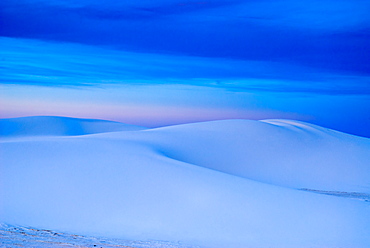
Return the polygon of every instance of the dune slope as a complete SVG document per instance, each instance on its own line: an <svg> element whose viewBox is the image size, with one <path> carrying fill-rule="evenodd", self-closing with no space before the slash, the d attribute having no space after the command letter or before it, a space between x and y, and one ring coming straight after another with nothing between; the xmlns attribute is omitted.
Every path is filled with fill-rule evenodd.
<svg viewBox="0 0 370 248"><path fill-rule="evenodd" d="M332 191L364 192L370 194L370 139L350 135L323 128L310 124L296 121L280 120L253 121L245 120L227 120L172 126L143 132L143 136L127 134L123 136L151 144L167 156L177 160L238 176L267 183L295 188L305 188Z"/></svg>
<svg viewBox="0 0 370 248"><path fill-rule="evenodd" d="M369 139L348 135L301 122L282 120L252 121L241 120L229 120L181 125L140 131L101 133L89 135L56 137L42 136L2 140L0 149L1 157L0 220L7 223L38 227L83 234L143 240L148 239L164 240L211 247L365 247L370 243L370 209L365 197L355 199L298 190L302 188L334 192L355 192L367 195L369 191L369 165L370 143Z"/></svg>

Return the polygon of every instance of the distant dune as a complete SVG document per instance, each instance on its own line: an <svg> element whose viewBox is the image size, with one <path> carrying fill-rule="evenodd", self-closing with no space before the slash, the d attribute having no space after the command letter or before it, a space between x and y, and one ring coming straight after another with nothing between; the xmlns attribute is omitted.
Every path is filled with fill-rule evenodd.
<svg viewBox="0 0 370 248"><path fill-rule="evenodd" d="M30 117L22 117L16 118L0 119L0 136L6 137L17 136L63 136L84 135L88 134L121 131L133 131L146 129L143 127L135 126L112 121L100 120L84 119L64 117L44 116L34 116Z"/></svg>
<svg viewBox="0 0 370 248"><path fill-rule="evenodd" d="M142 240L162 240L214 248L279 247L367 247L370 242L370 217L369 213L370 177L370 139L350 135L302 122L287 120L229 120L187 124L151 129L147 129L111 122L53 117L28 117L25 118L1 120L3 138L0 144L1 185L0 190L0 221L8 224L29 226L79 234Z"/></svg>

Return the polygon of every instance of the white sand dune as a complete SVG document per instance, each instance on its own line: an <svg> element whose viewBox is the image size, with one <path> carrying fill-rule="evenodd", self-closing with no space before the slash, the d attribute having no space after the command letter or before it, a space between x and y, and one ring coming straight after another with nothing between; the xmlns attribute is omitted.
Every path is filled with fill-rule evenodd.
<svg viewBox="0 0 370 248"><path fill-rule="evenodd" d="M46 136L38 135L13 138L9 135L1 143L1 213L0 220L5 223L24 225L82 234L142 240L147 239L163 240L212 247L368 247L370 240L370 206L367 201L370 190L370 140L338 132L302 122L283 120L250 121L246 120L226 120L182 125L135 131L109 132L107 127L102 134L96 129L96 134L75 136ZM298 190L303 188L311 191Z"/></svg>
<svg viewBox="0 0 370 248"><path fill-rule="evenodd" d="M88 134L121 131L134 131L146 129L146 128L138 126L125 124L117 122L103 120L71 118L67 117L43 116L34 116L30 117L24 117L16 118L0 119L0 137L13 137L36 136L65 136L84 135Z"/></svg>
<svg viewBox="0 0 370 248"><path fill-rule="evenodd" d="M151 144L165 155L174 159L227 173L233 175L262 182L295 188L307 188L334 191L356 191L370 193L370 139L349 135L309 124L296 121L280 120L253 121L247 120L227 120L174 126L142 132L141 136L134 134L121 134L125 137Z"/></svg>

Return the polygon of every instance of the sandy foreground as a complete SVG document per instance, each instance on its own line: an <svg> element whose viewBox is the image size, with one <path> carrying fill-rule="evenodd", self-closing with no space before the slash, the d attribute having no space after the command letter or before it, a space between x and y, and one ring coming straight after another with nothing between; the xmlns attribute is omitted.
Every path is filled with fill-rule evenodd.
<svg viewBox="0 0 370 248"><path fill-rule="evenodd" d="M57 232L50 230L27 227L16 226L4 224L0 224L0 247L8 248L19 247L39 248L50 247L74 247L83 248L87 247L108 248L120 247L131 248L145 248L149 247L154 248L201 248L198 246L190 246L179 243L174 243L170 242L153 240L147 241L132 241L120 239L114 239L94 237L86 236Z"/></svg>

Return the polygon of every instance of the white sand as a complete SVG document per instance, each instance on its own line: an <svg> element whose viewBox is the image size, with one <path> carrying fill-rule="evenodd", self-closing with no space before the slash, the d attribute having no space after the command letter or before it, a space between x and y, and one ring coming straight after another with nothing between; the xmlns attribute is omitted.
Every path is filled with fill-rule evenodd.
<svg viewBox="0 0 370 248"><path fill-rule="evenodd" d="M103 129L104 133L71 136L59 129L51 135L46 125L44 129L48 136L41 133L24 135L14 134L3 139L0 148L1 156L0 221L11 224L29 226L79 234L138 240L163 240L207 247L368 247L370 240L370 205L366 200L370 190L370 140L300 122L283 120L254 121L240 120L228 120L180 125L162 128L134 131L120 131ZM339 194L322 194L322 192L339 192L365 196L363 197L343 197ZM58 119L70 128L69 133L75 129L62 119Z"/></svg>

